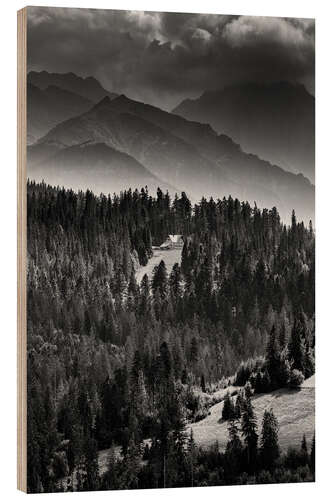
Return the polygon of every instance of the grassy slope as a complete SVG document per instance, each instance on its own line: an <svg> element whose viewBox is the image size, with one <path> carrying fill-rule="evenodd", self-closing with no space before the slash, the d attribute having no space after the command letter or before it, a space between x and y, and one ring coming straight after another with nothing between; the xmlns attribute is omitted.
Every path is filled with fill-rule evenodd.
<svg viewBox="0 0 333 500"><path fill-rule="evenodd" d="M261 424L264 410L272 408L279 422L279 440L282 451L286 451L289 446L299 447L304 433L305 433L309 447L313 436L315 425L315 376L312 376L304 382L300 390L281 389L268 394L257 395L253 397L253 403L258 421L258 430L261 431ZM194 438L198 446L208 447L218 441L220 448L224 449L228 439L227 423L220 421L223 402L219 402L210 408L210 415L201 421L190 425L188 429L193 428ZM109 449L98 452L98 458L100 473L106 472L109 456ZM230 394L239 387L230 386L228 389L222 389L214 393L214 397L222 398L229 389ZM121 457L121 447L116 445L115 452L117 457Z"/></svg>
<svg viewBox="0 0 333 500"><path fill-rule="evenodd" d="M253 397L253 404L257 418L259 431L261 431L261 424L264 410L272 408L279 423L279 440L281 448L284 452L290 446L300 447L303 434L305 434L310 445L314 431L315 423L315 389L314 384L315 378L314 376L304 382L303 386L298 390L284 389L278 390L268 394L257 395ZM215 443L217 440L221 449L225 448L228 438L227 423L220 421L223 403L222 402L215 405L211 408L210 415L203 420L189 426L193 431L195 442L200 446L207 447Z"/></svg>
<svg viewBox="0 0 333 500"><path fill-rule="evenodd" d="M135 273L136 275L137 282L140 283L144 275L147 274L149 279L151 279L153 270L155 266L159 264L162 259L165 262L168 274L171 272L172 268L175 263L181 263L181 258L182 248L176 248L169 250L154 250L154 254L152 258L148 262L146 266L140 266Z"/></svg>

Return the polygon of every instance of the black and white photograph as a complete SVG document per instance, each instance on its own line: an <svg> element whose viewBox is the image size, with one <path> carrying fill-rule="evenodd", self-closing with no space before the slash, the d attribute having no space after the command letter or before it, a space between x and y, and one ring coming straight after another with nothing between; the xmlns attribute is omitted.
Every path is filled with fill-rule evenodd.
<svg viewBox="0 0 333 500"><path fill-rule="evenodd" d="M315 482L315 19L303 18L46 7L26 7L26 182L26 408L26 488L29 493L41 493Z"/></svg>

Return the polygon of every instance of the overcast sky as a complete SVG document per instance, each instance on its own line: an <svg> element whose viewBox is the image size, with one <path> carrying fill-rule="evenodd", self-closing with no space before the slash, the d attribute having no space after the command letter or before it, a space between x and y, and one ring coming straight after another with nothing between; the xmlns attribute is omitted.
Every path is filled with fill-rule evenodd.
<svg viewBox="0 0 333 500"><path fill-rule="evenodd" d="M153 104L170 110L186 97L196 97L206 90L218 89L228 84L256 81L264 82L285 80L304 83L310 92L314 93L315 35L314 20L239 16L207 15L62 8L28 7L28 70L46 70L52 72L74 72L81 76L95 76L108 90L125 94L132 98Z"/></svg>

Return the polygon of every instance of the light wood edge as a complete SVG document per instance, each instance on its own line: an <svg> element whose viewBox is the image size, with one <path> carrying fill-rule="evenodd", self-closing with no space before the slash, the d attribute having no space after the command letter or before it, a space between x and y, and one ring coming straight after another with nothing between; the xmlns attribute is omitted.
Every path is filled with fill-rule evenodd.
<svg viewBox="0 0 333 500"><path fill-rule="evenodd" d="M18 233L17 242L17 488L22 491L27 492L27 297L26 293L27 249L27 181L26 170L27 136L27 101L26 97L27 63L27 8L17 11L17 229Z"/></svg>

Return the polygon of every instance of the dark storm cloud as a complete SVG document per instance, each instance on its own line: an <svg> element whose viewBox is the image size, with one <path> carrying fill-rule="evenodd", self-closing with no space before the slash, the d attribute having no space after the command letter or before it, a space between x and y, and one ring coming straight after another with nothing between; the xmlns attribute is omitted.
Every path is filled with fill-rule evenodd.
<svg viewBox="0 0 333 500"><path fill-rule="evenodd" d="M304 82L312 92L314 88L314 21L305 19L270 18L241 16L228 16L78 9L45 8L29 7L28 28L28 69L62 72L72 71L83 76L94 75L110 90L167 108L173 107L183 98L200 94L203 90L220 88L227 84L249 81L274 81L287 80Z"/></svg>

